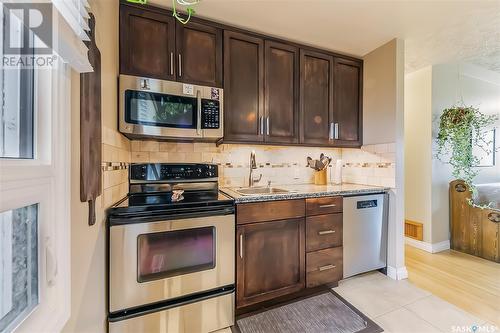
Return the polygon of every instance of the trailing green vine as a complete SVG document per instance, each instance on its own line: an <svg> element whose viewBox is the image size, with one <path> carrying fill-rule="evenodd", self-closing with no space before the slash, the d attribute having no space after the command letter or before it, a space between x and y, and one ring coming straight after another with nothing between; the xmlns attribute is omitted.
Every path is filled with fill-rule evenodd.
<svg viewBox="0 0 500 333"><path fill-rule="evenodd" d="M489 126L493 125L498 119L498 115L486 115L482 113L478 109L471 106L454 106L450 108L445 109L440 117L439 130L437 138L437 152L436 157L443 162L450 164L453 169L452 173L455 178L463 180L471 191L473 199L476 195L478 191L472 182L480 171L473 167L479 164L479 158L473 155L473 147L477 147L483 150L488 154L493 153L491 146L493 142L488 142L485 137L485 129ZM476 205L470 200L469 204L483 208L489 207Z"/></svg>
<svg viewBox="0 0 500 333"><path fill-rule="evenodd" d="M179 22L183 24L187 24L195 13L193 6L199 3L201 1L199 0L172 0L172 14ZM186 6L186 10L188 17L184 18L178 13L176 8L177 4L184 6ZM147 0L127 0L127 2L139 4L147 4Z"/></svg>

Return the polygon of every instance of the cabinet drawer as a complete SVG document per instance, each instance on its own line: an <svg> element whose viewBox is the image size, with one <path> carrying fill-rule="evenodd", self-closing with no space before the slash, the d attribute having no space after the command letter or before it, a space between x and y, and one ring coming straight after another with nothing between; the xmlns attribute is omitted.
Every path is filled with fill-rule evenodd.
<svg viewBox="0 0 500 333"><path fill-rule="evenodd" d="M342 214L330 214L326 215L322 215L307 217L306 222L306 250L307 252L333 247L342 246L343 222Z"/></svg>
<svg viewBox="0 0 500 333"><path fill-rule="evenodd" d="M306 256L306 285L308 288L339 281L343 275L343 251L342 247L338 247L307 253Z"/></svg>
<svg viewBox="0 0 500 333"><path fill-rule="evenodd" d="M237 224L242 224L260 222L304 217L305 213L305 202L302 198L298 200L288 200L264 202L246 203L238 204L236 208L237 220Z"/></svg>
<svg viewBox="0 0 500 333"><path fill-rule="evenodd" d="M308 216L313 215L318 215L342 212L342 207L343 199L340 195L335 197L331 197L311 198L306 199L306 212Z"/></svg>

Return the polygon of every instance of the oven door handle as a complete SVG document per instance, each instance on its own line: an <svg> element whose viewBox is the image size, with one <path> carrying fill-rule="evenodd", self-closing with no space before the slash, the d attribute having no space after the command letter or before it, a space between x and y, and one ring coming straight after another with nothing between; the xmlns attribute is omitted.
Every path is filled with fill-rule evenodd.
<svg viewBox="0 0 500 333"><path fill-rule="evenodd" d="M202 135L201 134L202 113L201 96L201 91L199 90L197 90L197 129L196 131L198 136Z"/></svg>
<svg viewBox="0 0 500 333"><path fill-rule="evenodd" d="M114 215L108 217L108 226L123 225L141 223L157 222L160 221L181 219L190 218L204 217L224 215L229 215L234 214L234 206L227 206L225 207L221 207L217 209L200 210L196 212L179 212L172 214L154 214L150 212L145 212L141 214L137 213Z"/></svg>

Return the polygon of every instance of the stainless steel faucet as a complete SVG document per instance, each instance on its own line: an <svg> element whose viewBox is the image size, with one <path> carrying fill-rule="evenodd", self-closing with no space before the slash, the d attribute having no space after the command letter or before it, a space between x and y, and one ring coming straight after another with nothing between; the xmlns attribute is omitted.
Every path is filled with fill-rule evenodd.
<svg viewBox="0 0 500 333"><path fill-rule="evenodd" d="M257 169L256 158L255 151L252 151L250 155L250 159L249 178L249 187L253 187L255 183L259 183L262 178L262 174L261 173L257 180L253 175L253 170Z"/></svg>

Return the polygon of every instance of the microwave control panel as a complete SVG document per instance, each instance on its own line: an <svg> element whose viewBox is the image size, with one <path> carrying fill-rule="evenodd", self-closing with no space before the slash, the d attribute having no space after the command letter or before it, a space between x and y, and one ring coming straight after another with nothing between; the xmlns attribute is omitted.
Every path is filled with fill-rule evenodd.
<svg viewBox="0 0 500 333"><path fill-rule="evenodd" d="M208 99L201 99L201 129L216 129L220 128L220 102L216 100Z"/></svg>

